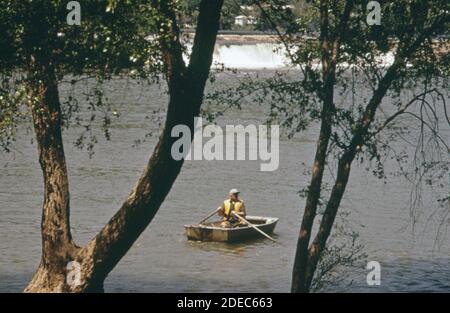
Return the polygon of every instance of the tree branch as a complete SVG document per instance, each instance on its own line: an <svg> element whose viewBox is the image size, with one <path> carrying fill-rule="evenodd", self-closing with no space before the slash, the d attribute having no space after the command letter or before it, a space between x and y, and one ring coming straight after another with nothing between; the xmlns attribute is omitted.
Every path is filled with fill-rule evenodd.
<svg viewBox="0 0 450 313"><path fill-rule="evenodd" d="M404 113L408 108L420 98L422 98L428 94L437 91L437 90L438 89L435 88L428 90L419 94L414 97L400 108L399 110L392 115L386 118L386 119L380 127L379 127L374 131L370 133L370 137L376 136L378 134L382 131L392 122L400 115Z"/></svg>

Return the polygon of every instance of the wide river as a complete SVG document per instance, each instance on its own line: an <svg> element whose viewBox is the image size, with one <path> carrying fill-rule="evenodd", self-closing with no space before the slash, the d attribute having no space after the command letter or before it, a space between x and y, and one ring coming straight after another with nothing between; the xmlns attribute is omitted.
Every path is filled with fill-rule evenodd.
<svg viewBox="0 0 450 313"><path fill-rule="evenodd" d="M291 139L282 137L280 141L280 164L278 170L271 172L259 171L260 161L187 161L178 179L154 220L106 280L105 289L110 292L289 292L294 251L305 199L299 197L298 191L307 185L317 134L317 126ZM402 177L389 176L386 183L376 178L362 166L355 163L342 208L348 215L349 224L361 235L359 240L367 254L367 260L349 271L353 283L348 287L348 280L325 290L330 291L378 292L393 291L422 291L435 292L450 291L450 242L448 233L437 235L437 227L441 222L430 218L434 203L426 193L421 208L423 215L412 229L409 205L411 188ZM111 141L104 140L99 132L94 154L91 159L86 151L81 151L72 144L83 130L76 125L63 133L70 179L71 197L71 221L75 240L82 245L95 235L120 206L142 171L156 142L156 137L147 137L144 143L134 147L134 141L145 138L150 131L157 132L159 127L152 117L163 113L167 98L157 86L143 87L132 81L115 81L107 85L107 94L112 106L121 116L112 118ZM0 292L21 292L38 266L40 255L40 223L43 188L36 147L32 140L33 133L21 126L12 154L0 154ZM228 190L233 187L240 188L250 215L277 216L280 220L275 230L277 243L261 240L240 244L190 242L186 240L183 225L197 222L225 199ZM218 124L259 124L265 121L265 106L254 105L227 111ZM366 264L373 259L381 264L381 286L368 286ZM224 85L235 77L221 74L217 83ZM450 221L446 220L442 222L446 228Z"/></svg>

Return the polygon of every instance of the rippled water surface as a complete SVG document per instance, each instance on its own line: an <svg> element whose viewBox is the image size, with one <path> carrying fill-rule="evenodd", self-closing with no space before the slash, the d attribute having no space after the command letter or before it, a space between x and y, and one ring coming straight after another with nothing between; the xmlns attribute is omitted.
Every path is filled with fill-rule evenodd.
<svg viewBox="0 0 450 313"><path fill-rule="evenodd" d="M304 202L297 194L309 181L308 169L312 160L317 129L313 128L291 140L282 139L280 143L280 168L273 172L261 172L257 161L187 162L168 197L151 224L106 280L105 291L128 292L284 292L289 291L294 249ZM329 291L450 291L449 238L447 232L436 245L436 223L430 222L428 226L419 222L412 233L408 202L410 195L410 187L400 177L390 177L387 184L375 178L360 165L355 164L342 209L349 212L349 220L360 236L369 260L376 260L382 265L382 285L373 287L367 286L365 265L351 271L353 285L332 287ZM114 81L108 88L108 95L114 109L120 113L120 118L114 118L111 131L112 141L99 140L93 158L71 145L83 129L74 127L64 133L65 145L70 178L73 235L79 244L84 244L102 227L119 207L138 178L157 140L151 137L137 147L132 147L135 140L144 138L147 132L158 130L157 123L151 118L145 118L166 105L166 97L156 86L146 89L132 82ZM35 144L30 144L31 135L22 126L12 154L1 155L0 186L0 292L21 292L38 264L40 255L40 237L39 230L43 187ZM280 217L276 230L277 245L265 240L258 240L243 244L187 242L182 225L196 222L222 202L231 186L241 189L250 214ZM219 124L260 123L264 121L264 106L251 106L242 111L230 110L219 120ZM218 83L234 78L221 76Z"/></svg>

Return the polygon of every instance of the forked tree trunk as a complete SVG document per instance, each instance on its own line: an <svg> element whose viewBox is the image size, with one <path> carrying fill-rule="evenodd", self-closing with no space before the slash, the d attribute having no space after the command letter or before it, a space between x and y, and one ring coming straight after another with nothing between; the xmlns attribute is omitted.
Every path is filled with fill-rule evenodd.
<svg viewBox="0 0 450 313"><path fill-rule="evenodd" d="M303 220L300 231L295 258L291 292L309 292L320 258L326 246L327 241L331 233L334 222L349 179L352 163L357 154L358 148L365 144L365 138L374 119L377 110L393 82L399 78L409 56L415 52L425 39L430 37L443 20L438 20L408 45L401 45L392 64L379 81L377 86L365 108L364 112L358 122L349 146L345 148L339 160L336 178L324 213L317 233L311 244L310 239L314 219L316 215L317 203L309 200L320 196L320 189L315 185L313 190L309 189ZM321 155L322 145L327 139L321 131L312 176L311 184L316 183L317 176L323 174L323 168L326 164L324 158L316 158ZM348 0L344 10L343 21L347 21L351 8L351 0ZM332 59L335 52L335 59L339 50L338 44L337 49L333 49L334 53L330 54ZM322 113L326 113L326 105Z"/></svg>
<svg viewBox="0 0 450 313"><path fill-rule="evenodd" d="M380 82L378 87L368 104L365 112L359 123L360 127L355 133L348 148L347 148L339 159L336 178L323 215L320 224L319 229L312 243L310 245L310 238L313 224L312 222L316 214L317 207L308 206L308 200L307 202L303 219L307 218L312 219L310 223L306 225L302 222L296 253L296 257L294 263L294 272L292 284L292 292L309 292L319 260L326 246L326 243L329 237L349 179L351 169L351 165L356 155L358 147L364 144L364 138L374 118L377 109L395 77L399 68L402 64L396 61L387 72ZM318 165L323 169L325 166L325 160ZM308 237L306 242L304 235L307 232Z"/></svg>
<svg viewBox="0 0 450 313"><path fill-rule="evenodd" d="M296 252L294 262L291 292L308 292L308 287L307 278L305 274L308 266L308 249L312 233L313 226L321 193L322 183L330 139L332 132L332 118L335 110L334 99L334 92L336 65L340 43L338 38L331 40L329 32L329 10L327 1L321 1L320 6L320 32L322 75L323 85L321 93L321 99L323 103L320 131L312 170L311 181L309 187L299 235L297 243ZM345 9L344 15L345 21L350 13L351 6Z"/></svg>
<svg viewBox="0 0 450 313"><path fill-rule="evenodd" d="M168 111L165 126L153 153L139 180L120 209L94 238L83 248L77 247L73 242L70 234L68 181L61 135L61 112L56 81L52 69L44 65L48 78L35 89L40 101L38 108L33 115L39 149L41 165L44 177L45 195L42 223L43 251L41 263L33 278L25 290L27 292L102 292L105 278L130 248L151 221L169 192L181 169L183 162L174 160L171 154L172 144L178 139L171 137L171 130L176 125L184 124L190 128L193 137L194 117L198 116L203 98L204 89L210 70L223 0L201 0L197 29L189 65L184 65L175 14L163 1L155 3L156 8L167 18L172 20L172 43L162 42L169 90L169 98ZM79 264L80 281L73 284L68 282L68 276L75 268L67 268L69 263L75 261Z"/></svg>

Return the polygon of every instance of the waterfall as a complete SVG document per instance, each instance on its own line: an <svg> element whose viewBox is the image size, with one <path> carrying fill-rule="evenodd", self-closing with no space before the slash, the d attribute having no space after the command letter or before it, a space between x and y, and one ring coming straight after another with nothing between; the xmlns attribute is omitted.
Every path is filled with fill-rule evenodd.
<svg viewBox="0 0 450 313"><path fill-rule="evenodd" d="M213 61L215 65L222 64L226 67L241 69L276 69L285 67L287 60L284 51L280 45L271 43L256 43L252 44L231 44L233 45L218 44L215 49Z"/></svg>
<svg viewBox="0 0 450 313"><path fill-rule="evenodd" d="M235 69L280 69L289 67L289 59L287 55L284 46L280 44L263 42L259 43L251 42L253 43L217 43L215 47L213 58L213 68L218 68L222 66ZM387 52L381 56L377 57L378 67L385 67L389 66L393 63L394 57L393 52ZM356 65L344 63L338 65L344 67L351 67ZM187 51L189 55L191 51L192 44L187 44ZM316 60L312 63L319 68L321 67L320 62ZM188 61L188 57L186 54L184 58L187 63Z"/></svg>

